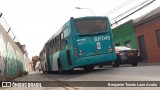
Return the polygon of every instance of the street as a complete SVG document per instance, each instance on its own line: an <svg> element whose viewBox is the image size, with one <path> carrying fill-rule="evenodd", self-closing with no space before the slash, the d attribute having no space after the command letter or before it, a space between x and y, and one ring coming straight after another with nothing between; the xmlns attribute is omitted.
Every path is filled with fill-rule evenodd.
<svg viewBox="0 0 160 90"><path fill-rule="evenodd" d="M160 77L159 79L160 73L160 67L159 65L153 66L141 66L133 67L130 65L123 65L118 68L113 68L110 66L105 66L102 68L95 67L95 70L90 72L86 72L82 69L78 69L71 72L67 72L63 74L58 74L58 72L54 72L49 74L44 74L41 72L36 71L34 72L30 72L29 75L28 75L14 79L13 81L54 81L53 83L61 87L45 87L37 89L38 88L29 88L35 90L48 90L52 88L54 90L107 90L140 90L138 89L145 90L159 90L160 87L78 87L78 84L77 87L72 87L70 87L74 85L70 85L66 84L62 81L160 81ZM2 90L12 90L15 88L2 88ZM23 88L27 90L29 89L25 88ZM76 83L74 83L75 85L76 86ZM17 88L15 89L17 90Z"/></svg>

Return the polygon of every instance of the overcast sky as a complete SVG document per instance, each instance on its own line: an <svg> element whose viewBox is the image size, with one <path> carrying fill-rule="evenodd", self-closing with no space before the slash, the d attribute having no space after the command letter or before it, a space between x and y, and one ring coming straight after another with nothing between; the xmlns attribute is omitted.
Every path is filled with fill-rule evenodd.
<svg viewBox="0 0 160 90"><path fill-rule="evenodd" d="M75 9L75 7L89 8L93 11L96 16L100 16L105 14L107 12L129 0L0 0L0 12L3 13L4 17L11 28L13 32L16 36L18 40L19 41L23 44L25 44L29 54L30 59L33 55L38 55L44 44L65 22L69 20L70 17L75 17L92 16L93 14L90 10L84 9L80 9L82 10ZM126 21L132 18L136 18L142 15L159 6L160 0L156 0L154 3L132 16L125 20ZM113 18L136 5L140 3L145 0L135 0L130 4L128 5L114 13L110 15L109 16L110 19ZM124 21L120 22L123 23Z"/></svg>

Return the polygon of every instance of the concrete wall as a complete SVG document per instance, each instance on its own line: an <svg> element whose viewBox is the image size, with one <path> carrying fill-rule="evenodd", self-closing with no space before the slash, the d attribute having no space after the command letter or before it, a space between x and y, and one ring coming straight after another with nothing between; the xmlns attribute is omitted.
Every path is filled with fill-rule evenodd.
<svg viewBox="0 0 160 90"><path fill-rule="evenodd" d="M158 45L157 41L156 30L160 30L160 17L158 17L154 19L146 22L147 23L144 23L135 27L136 31L137 40L138 42L138 37L144 35L145 42L146 48L148 59L146 60L154 62L152 61L159 61L160 63L160 47Z"/></svg>
<svg viewBox="0 0 160 90"><path fill-rule="evenodd" d="M14 42L8 34L0 24L0 81L7 80L9 80L18 76L24 72L25 70L24 56L23 55L20 49L19 48Z"/></svg>

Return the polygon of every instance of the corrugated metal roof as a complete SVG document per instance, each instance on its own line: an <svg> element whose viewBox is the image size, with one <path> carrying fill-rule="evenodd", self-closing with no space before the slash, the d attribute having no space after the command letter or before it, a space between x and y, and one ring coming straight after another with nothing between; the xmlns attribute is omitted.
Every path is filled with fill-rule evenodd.
<svg viewBox="0 0 160 90"><path fill-rule="evenodd" d="M147 21L155 18L159 16L160 16L160 7L157 8L145 14L140 17L133 20L133 22L135 26L143 23Z"/></svg>

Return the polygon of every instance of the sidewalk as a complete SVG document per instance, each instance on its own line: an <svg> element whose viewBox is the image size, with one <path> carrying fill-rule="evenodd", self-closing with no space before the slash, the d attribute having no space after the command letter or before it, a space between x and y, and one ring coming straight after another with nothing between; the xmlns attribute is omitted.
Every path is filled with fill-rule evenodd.
<svg viewBox="0 0 160 90"><path fill-rule="evenodd" d="M140 62L139 61L138 66L151 66L160 65L160 62Z"/></svg>

